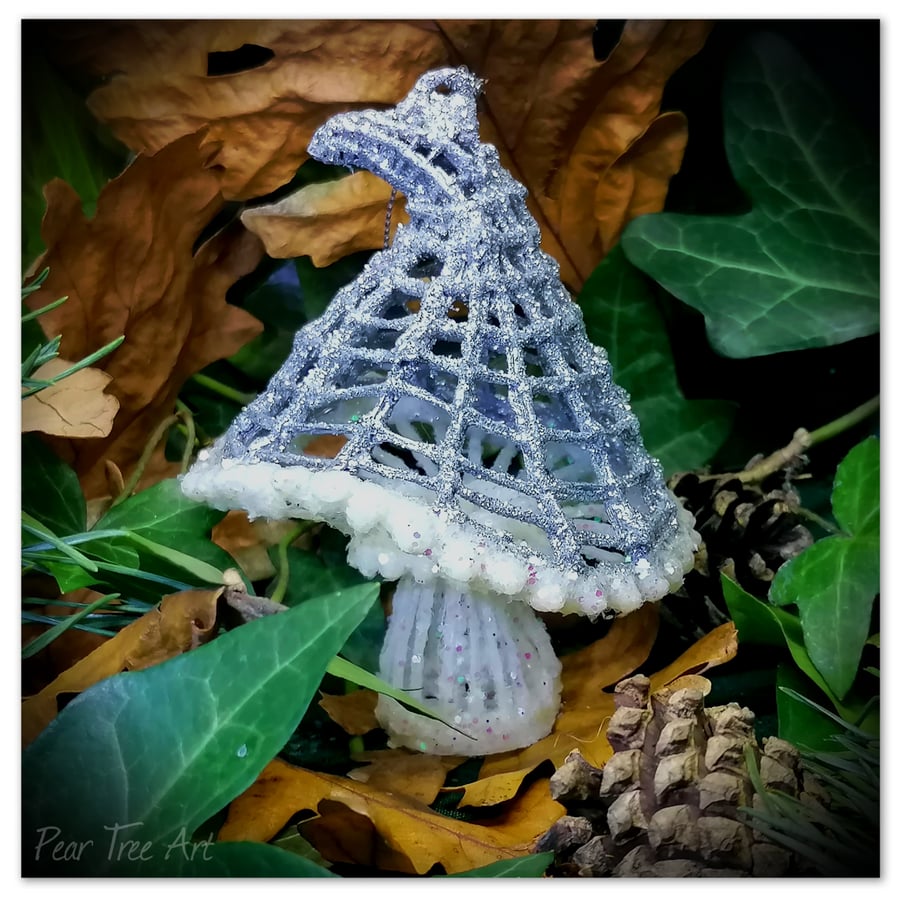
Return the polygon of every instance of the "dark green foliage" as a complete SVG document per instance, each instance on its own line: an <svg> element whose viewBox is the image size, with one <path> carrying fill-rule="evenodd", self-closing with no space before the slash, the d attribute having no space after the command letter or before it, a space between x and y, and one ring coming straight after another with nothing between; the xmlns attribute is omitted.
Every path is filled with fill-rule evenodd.
<svg viewBox="0 0 900 900"><path fill-rule="evenodd" d="M841 343L879 331L879 250L878 175L873 145L837 105L817 76L783 38L760 33L749 40L731 61L723 90L725 145L734 176L751 201L751 211L736 216L698 216L664 213L640 217L627 227L621 243L628 257L675 295L704 314L711 343L719 353L737 358Z"/></svg>

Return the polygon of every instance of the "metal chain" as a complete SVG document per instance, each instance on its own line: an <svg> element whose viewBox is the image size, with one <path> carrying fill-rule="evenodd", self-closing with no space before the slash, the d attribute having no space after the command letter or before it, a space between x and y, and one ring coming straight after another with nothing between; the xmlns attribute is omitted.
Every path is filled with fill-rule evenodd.
<svg viewBox="0 0 900 900"><path fill-rule="evenodd" d="M391 220L393 207L397 193L397 189L392 189L387 207L383 238L383 250L387 249L389 245Z"/></svg>

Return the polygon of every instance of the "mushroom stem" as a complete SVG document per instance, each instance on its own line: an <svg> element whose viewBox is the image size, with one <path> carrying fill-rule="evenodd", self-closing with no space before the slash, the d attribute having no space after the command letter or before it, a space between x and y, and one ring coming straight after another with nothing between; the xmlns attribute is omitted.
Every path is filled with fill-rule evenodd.
<svg viewBox="0 0 900 900"><path fill-rule="evenodd" d="M380 677L431 708L446 724L409 711L392 699L381 696L375 712L393 744L435 754L481 755L528 746L546 735L552 727L559 705L561 668L545 628L530 606L516 599L485 592L477 592L440 578L423 584L407 576L398 583L380 660Z"/></svg>

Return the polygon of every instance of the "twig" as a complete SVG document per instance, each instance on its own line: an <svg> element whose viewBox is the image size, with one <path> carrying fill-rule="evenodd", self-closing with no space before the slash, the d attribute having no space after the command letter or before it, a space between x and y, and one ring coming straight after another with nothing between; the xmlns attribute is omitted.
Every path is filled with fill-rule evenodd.
<svg viewBox="0 0 900 900"><path fill-rule="evenodd" d="M803 428L798 428L792 439L785 447L781 448L763 459L750 468L737 473L732 476L744 483L762 482L766 478L800 456L809 446L809 433Z"/></svg>
<svg viewBox="0 0 900 900"><path fill-rule="evenodd" d="M734 478L745 484L763 481L770 475L778 471L803 454L809 448L832 438L860 423L877 411L880 404L880 396L876 396L848 413L811 432L803 428L797 429L788 444L746 469L734 473L714 474L700 476L701 480Z"/></svg>
<svg viewBox="0 0 900 900"><path fill-rule="evenodd" d="M226 587L222 597L228 605L238 613L245 623L266 616L283 612L289 608L284 605L265 597L261 597L249 594L242 582L242 584Z"/></svg>
<svg viewBox="0 0 900 900"><path fill-rule="evenodd" d="M845 415L817 429L809 434L807 440L807 446L811 446L829 439L849 429L869 417L879 409L880 403L880 396L876 396Z"/></svg>

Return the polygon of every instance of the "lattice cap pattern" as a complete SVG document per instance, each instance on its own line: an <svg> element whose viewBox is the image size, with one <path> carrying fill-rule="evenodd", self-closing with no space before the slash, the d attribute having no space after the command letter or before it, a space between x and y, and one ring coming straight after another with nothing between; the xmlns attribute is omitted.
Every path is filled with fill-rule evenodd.
<svg viewBox="0 0 900 900"><path fill-rule="evenodd" d="M560 281L557 263L540 249L539 229L525 206L526 191L500 165L495 147L479 142L476 103L481 84L463 68L426 73L396 109L339 114L315 133L309 153L323 161L372 170L405 194L410 218L390 247L374 255L356 280L339 291L325 314L297 333L292 353L268 386L184 479L184 491L221 507L240 506L259 516L306 515L324 519L353 535L349 558L366 573L421 579L440 575L478 587L522 596L538 609L577 610L591 615L632 608L677 586L690 565L696 538L689 517L665 487L660 465L646 453L626 393L613 383L606 352L588 342L581 313ZM326 435L345 441L334 459L321 455Z"/></svg>

